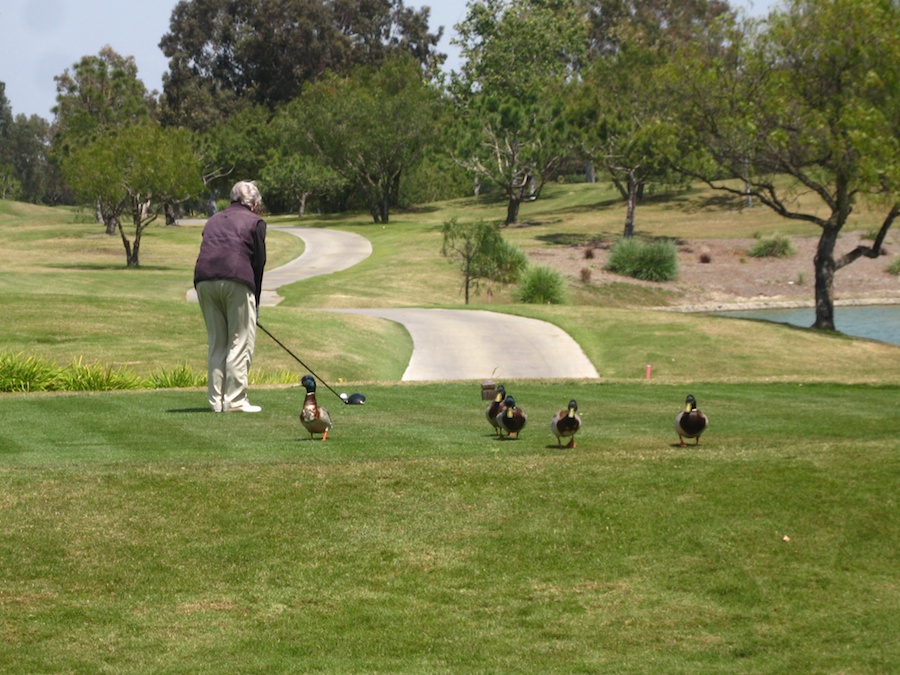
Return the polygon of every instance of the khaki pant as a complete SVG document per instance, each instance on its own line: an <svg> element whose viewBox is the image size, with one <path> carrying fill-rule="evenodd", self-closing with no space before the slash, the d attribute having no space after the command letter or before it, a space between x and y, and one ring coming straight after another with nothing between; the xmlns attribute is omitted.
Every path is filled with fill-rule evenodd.
<svg viewBox="0 0 900 675"><path fill-rule="evenodd" d="M229 280L211 280L199 282L196 286L199 303L203 314L208 335L208 401L214 411L218 412L242 405L247 398L249 372L255 345L257 310L255 296L245 284Z"/></svg>

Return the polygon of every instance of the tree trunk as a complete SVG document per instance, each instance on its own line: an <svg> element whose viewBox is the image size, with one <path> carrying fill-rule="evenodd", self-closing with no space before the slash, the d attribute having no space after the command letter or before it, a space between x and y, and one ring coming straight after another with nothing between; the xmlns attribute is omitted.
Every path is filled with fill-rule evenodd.
<svg viewBox="0 0 900 675"><path fill-rule="evenodd" d="M391 199L390 188L390 184L385 184L379 203L379 208L381 220L384 224L389 222L389 214Z"/></svg>
<svg viewBox="0 0 900 675"><path fill-rule="evenodd" d="M467 249L465 265L464 293L465 297L465 305L469 305L470 293L470 287L472 282L471 271L471 256L469 247L467 244Z"/></svg>
<svg viewBox="0 0 900 675"><path fill-rule="evenodd" d="M307 200L311 193L309 192L303 192L300 197L298 208L298 216L302 218L305 216Z"/></svg>
<svg viewBox="0 0 900 675"><path fill-rule="evenodd" d="M633 237L634 231L634 217L637 200L637 185L633 178L629 178L628 183L628 192L626 216L623 237L628 238Z"/></svg>
<svg viewBox="0 0 900 675"><path fill-rule="evenodd" d="M515 224L517 222L520 204L519 200L515 198L510 198L508 204L505 225Z"/></svg>
<svg viewBox="0 0 900 675"><path fill-rule="evenodd" d="M815 278L815 322L812 327L818 329L835 330L834 325L833 284L836 266L834 256L834 251L841 225L829 220L824 228L818 243L816 254L814 258Z"/></svg>
<svg viewBox="0 0 900 675"><path fill-rule="evenodd" d="M130 257L129 257L127 266L136 268L140 267L139 258L140 241L136 240L133 244Z"/></svg>
<svg viewBox="0 0 900 675"><path fill-rule="evenodd" d="M166 226L173 226L177 224L177 214L176 205L169 201L165 202L165 218Z"/></svg>

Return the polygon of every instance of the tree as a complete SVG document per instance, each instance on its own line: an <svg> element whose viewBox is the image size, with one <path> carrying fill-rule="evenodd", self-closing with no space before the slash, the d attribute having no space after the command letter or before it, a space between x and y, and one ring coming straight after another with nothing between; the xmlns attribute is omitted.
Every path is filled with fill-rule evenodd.
<svg viewBox="0 0 900 675"><path fill-rule="evenodd" d="M388 59L379 69L362 67L346 78L333 76L311 86L301 99L288 109L287 115L293 118L293 140L285 141L286 147L311 148L320 160L364 195L375 222L389 223L390 209L397 201L401 176L418 162L435 138L439 100L437 92L423 77L418 65L409 57L400 56Z"/></svg>
<svg viewBox="0 0 900 675"><path fill-rule="evenodd" d="M70 152L63 165L64 174L83 204L100 203L121 237L128 267L139 267L142 234L158 216L168 201L179 201L199 193L202 187L199 162L193 151L189 131L161 127L153 122L121 128ZM130 237L121 221L126 209L130 216L134 234Z"/></svg>
<svg viewBox="0 0 900 675"><path fill-rule="evenodd" d="M453 219L444 223L442 230L442 255L458 263L463 276L463 285L466 305L469 305L470 289L477 288L479 279L487 279L503 283L515 283L528 265L527 256L512 244L506 241L496 225L482 221L462 224Z"/></svg>
<svg viewBox="0 0 900 675"><path fill-rule="evenodd" d="M21 184L12 165L14 157L9 146L9 139L13 121L12 110L5 93L5 83L0 81L0 199L16 199L21 193Z"/></svg>
<svg viewBox="0 0 900 675"><path fill-rule="evenodd" d="M19 200L22 193L22 187L21 183L17 178L13 169L6 165L0 164L0 199L7 200Z"/></svg>
<svg viewBox="0 0 900 675"><path fill-rule="evenodd" d="M589 23L589 60L568 98L567 113L579 150L589 161L605 168L627 205L624 227L625 238L633 236L636 208L649 184L674 182L677 176L666 159L676 138L674 126L669 123L670 94L658 85L665 65L680 46L705 39L720 19L730 16L727 3L715 0L588 0L585 5Z"/></svg>
<svg viewBox="0 0 900 675"><path fill-rule="evenodd" d="M615 56L596 60L585 73L568 98L566 111L578 149L590 162L603 166L627 205L623 233L624 238L633 237L636 209L649 183L673 182L673 173L667 157L676 138L675 128L668 120L668 100L656 85L659 60L649 51L625 48Z"/></svg>
<svg viewBox="0 0 900 675"><path fill-rule="evenodd" d="M261 179L265 189L267 202L271 204L280 200L297 211L299 217L305 216L308 200L312 197L326 198L345 189L347 184L342 177L315 157L297 154L277 153L266 165L261 175Z"/></svg>
<svg viewBox="0 0 900 675"><path fill-rule="evenodd" d="M584 23L573 0L525 0L518 2L499 0L477 0L470 3L467 17L458 27L459 37L455 42L461 46L465 63L452 85L459 123L452 130L455 160L479 180L495 185L502 191L507 201L506 224L516 223L521 202L537 199L545 182L551 177L566 150L567 133L562 114L562 93L565 81L575 73L585 42Z"/></svg>
<svg viewBox="0 0 900 675"><path fill-rule="evenodd" d="M760 31L751 25L727 35L728 50L694 50L676 69L689 77L673 77L690 150L694 151L694 165L681 164L684 171L720 190L742 195L747 192L782 217L817 226L821 232L814 261L816 313L814 328L834 330L834 273L862 256L877 257L889 229L900 212L900 76L900 35L896 32L900 7L894 0L788 0L784 10L773 12ZM840 232L861 200L882 210L883 218L872 246L860 246L838 257L835 252Z"/></svg>
<svg viewBox="0 0 900 675"><path fill-rule="evenodd" d="M204 131L232 113L237 100L247 100L273 109L300 96L306 85L319 79L327 72L345 75L360 65L377 67L391 55L403 53L413 56L423 69L433 73L445 57L435 52L441 33L428 33L429 9L413 10L404 7L402 0L263 0L251 3L240 0L181 0L172 11L169 31L158 44L169 60L169 71L163 78L164 121Z"/></svg>
<svg viewBox="0 0 900 675"><path fill-rule="evenodd" d="M77 63L55 78L57 91L56 103L54 107L56 136L54 140L57 152L65 152L73 145L80 144L93 139L104 131L144 121L150 117L151 101L144 85L137 75L137 67L133 57L123 57L110 47L105 45L96 56L85 56Z"/></svg>
<svg viewBox="0 0 900 675"><path fill-rule="evenodd" d="M46 201L46 186L50 181L51 169L48 163L47 153L49 137L49 124L36 114L27 119L24 115L13 116L12 108L5 94L5 83L0 81L0 193L4 199L19 199L34 203Z"/></svg>
<svg viewBox="0 0 900 675"><path fill-rule="evenodd" d="M616 55L624 46L667 51L677 46L703 39L706 31L715 26L718 20L729 15L731 11L727 0L581 0L589 25L588 33L589 55L593 58L605 58Z"/></svg>
<svg viewBox="0 0 900 675"><path fill-rule="evenodd" d="M230 117L204 132L195 135L203 168L203 180L213 205L217 194L227 194L236 180L251 180L260 176L272 147L277 145L271 125L272 114L265 107L244 102Z"/></svg>
<svg viewBox="0 0 900 675"><path fill-rule="evenodd" d="M15 118L4 141L9 159L8 163L22 187L20 198L24 201L32 203L52 203L50 188L56 177L49 159L49 146L51 135L51 129L49 123L38 115L27 116L19 114Z"/></svg>
<svg viewBox="0 0 900 675"><path fill-rule="evenodd" d="M51 158L57 164L63 163L71 152L93 142L107 132L150 119L151 102L144 85L137 77L137 68L133 57L123 57L106 45L97 56L85 56L69 70L54 78L57 86L57 105L53 108L55 133L52 141ZM106 224L106 234L115 235L117 214L103 210L114 207L113 203L102 201L95 204L98 220Z"/></svg>

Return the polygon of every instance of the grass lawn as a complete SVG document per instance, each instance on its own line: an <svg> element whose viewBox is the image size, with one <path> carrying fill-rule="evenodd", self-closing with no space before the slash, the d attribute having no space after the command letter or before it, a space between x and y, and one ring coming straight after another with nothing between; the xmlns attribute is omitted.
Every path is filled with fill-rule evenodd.
<svg viewBox="0 0 900 675"><path fill-rule="evenodd" d="M299 224L357 231L373 241L373 256L353 269L283 288L284 303L263 310L260 320L340 391L366 393L366 406L344 406L323 387L318 395L337 420L327 442L311 441L297 419L303 396L299 387L258 384L302 375L295 362L263 334L258 338L252 399L264 407L259 415L212 415L201 388L111 392L0 394L0 673L675 673L894 672L900 670L897 636L900 446L900 347L758 322L653 311L666 294L636 292L626 283L560 307L512 304L509 291L497 290L489 308L552 321L573 335L602 375L601 381L506 381L530 419L520 440L497 440L484 417L479 382L398 383L413 347L405 329L384 320L310 310L361 305L460 307L459 275L440 255L440 226L447 218L495 219L503 206L480 200L459 200L394 215L386 227L355 215L305 219ZM122 246L75 212L0 201L0 351L66 363L80 359L143 375L182 366L204 372L205 332L197 306L184 301L201 232L198 226L148 229L139 270L125 270ZM553 185L542 199L523 208L523 224L503 233L524 248L616 236L623 215L610 190ZM745 213L702 190L641 206L641 226L649 234L726 237L789 231L761 210ZM699 446L679 447L671 421L690 392L712 421ZM548 422L573 397L586 422L575 449L558 449ZM303 244L293 236L271 231L270 267L295 257ZM297 218L274 217L270 224L298 224Z"/></svg>
<svg viewBox="0 0 900 675"><path fill-rule="evenodd" d="M368 405L354 408L325 397L337 421L328 442L310 441L296 418L303 397L297 387L259 390L260 415L215 415L204 410L200 391L5 396L0 440L0 607L0 671L14 673L63 672L323 672L484 673L507 672L891 672L900 662L896 639L898 542L898 386L819 384L707 384L691 388L712 421L699 446L680 448L671 423L687 390L671 385L507 382L531 418L520 440L497 441L484 418L477 383L365 386ZM577 398L586 423L575 450L558 449L548 419L571 397Z"/></svg>

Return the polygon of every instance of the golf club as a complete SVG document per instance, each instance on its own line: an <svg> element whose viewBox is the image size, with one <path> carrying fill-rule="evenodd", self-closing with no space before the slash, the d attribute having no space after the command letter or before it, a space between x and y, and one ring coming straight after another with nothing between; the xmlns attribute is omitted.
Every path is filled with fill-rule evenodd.
<svg viewBox="0 0 900 675"><path fill-rule="evenodd" d="M365 403L366 397L360 393L355 393L349 396L345 394L340 394L329 385L286 346L267 329L257 321L257 326L271 338L292 357L305 368L320 382L346 405L361 405Z"/></svg>

